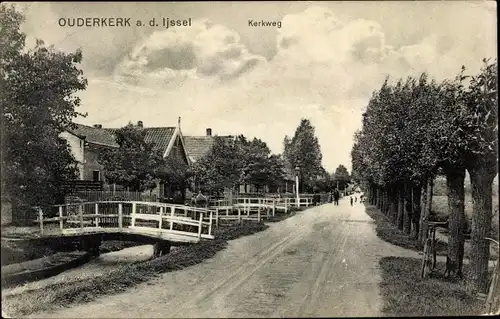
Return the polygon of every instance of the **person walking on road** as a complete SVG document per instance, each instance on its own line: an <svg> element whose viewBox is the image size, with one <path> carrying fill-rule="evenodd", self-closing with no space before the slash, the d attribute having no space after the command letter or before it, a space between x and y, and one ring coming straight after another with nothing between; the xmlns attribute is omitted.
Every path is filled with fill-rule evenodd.
<svg viewBox="0 0 500 319"><path fill-rule="evenodd" d="M338 207L339 203L340 194L339 191L336 189L335 189L334 194L334 199L335 205L337 205Z"/></svg>
<svg viewBox="0 0 500 319"><path fill-rule="evenodd" d="M353 198L351 195L350 199L350 203L352 207L353 205Z"/></svg>

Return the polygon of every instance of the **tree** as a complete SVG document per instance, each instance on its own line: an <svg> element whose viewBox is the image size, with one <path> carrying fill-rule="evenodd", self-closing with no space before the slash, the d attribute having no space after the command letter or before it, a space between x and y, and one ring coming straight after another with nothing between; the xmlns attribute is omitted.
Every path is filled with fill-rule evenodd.
<svg viewBox="0 0 500 319"><path fill-rule="evenodd" d="M13 6L4 5L0 7L0 23L2 27L0 33L0 62L2 93L0 97L2 106L2 190L10 195L14 210L14 217L25 211L27 206L46 206L63 200L65 193L63 181L76 178L76 163L65 140L59 137L60 133L72 123L72 119L80 115L75 109L80 105L80 99L73 94L86 88L87 83L82 72L77 66L82 60L82 52L68 53L57 52L53 47L46 47L41 40L37 40L36 47L24 52L25 36L19 29L24 17L15 10Z"/></svg>
<svg viewBox="0 0 500 319"><path fill-rule="evenodd" d="M197 183L204 192L213 193L221 193L226 188L232 188L239 182L241 175L241 158L239 155L238 148L234 140L229 140L216 136L215 135L213 145L208 154L195 163L193 167L193 173Z"/></svg>
<svg viewBox="0 0 500 319"><path fill-rule="evenodd" d="M165 179L168 178L160 173L165 171L167 164L159 151L154 151L154 144L145 142L145 130L130 123L114 132L115 138L119 147L105 150L99 154L99 162L103 165L105 173L105 177L108 182L121 185L133 191L143 191L149 189L154 189L157 185L157 179L161 178Z"/></svg>
<svg viewBox="0 0 500 319"><path fill-rule="evenodd" d="M315 130L308 119L302 119L296 130L293 138L285 137L284 144L284 155L290 166L288 169L294 169L295 167L299 167L301 184L305 189L307 191L312 191L314 183L322 173L323 169L321 164L322 158L321 151L317 137L315 135Z"/></svg>
<svg viewBox="0 0 500 319"><path fill-rule="evenodd" d="M466 108L463 113L463 123L467 125L465 129L469 137L466 149L466 166L471 178L473 205L471 244L471 277L473 288L481 292L487 291L488 281L489 242L484 238L490 235L492 215L492 186L493 180L497 174L498 160L498 92L497 88L498 82L498 67L497 60L493 63L485 59L483 68L477 76L471 78L469 89L466 94Z"/></svg>
<svg viewBox="0 0 500 319"><path fill-rule="evenodd" d="M333 175L333 181L337 187L337 183L340 189L345 189L350 182L351 178L347 169L344 165L339 165L336 169Z"/></svg>

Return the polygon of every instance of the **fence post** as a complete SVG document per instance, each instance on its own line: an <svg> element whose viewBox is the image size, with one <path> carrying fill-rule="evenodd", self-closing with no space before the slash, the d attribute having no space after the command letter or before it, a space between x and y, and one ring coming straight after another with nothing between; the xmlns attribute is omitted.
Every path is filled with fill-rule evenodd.
<svg viewBox="0 0 500 319"><path fill-rule="evenodd" d="M99 215L99 207L98 203L95 203L95 214L98 215ZM96 227L99 227L99 217L97 216L95 220L95 223Z"/></svg>
<svg viewBox="0 0 500 319"><path fill-rule="evenodd" d="M162 227L163 217L164 211L164 207L160 207L159 218L159 228L161 231Z"/></svg>
<svg viewBox="0 0 500 319"><path fill-rule="evenodd" d="M80 228L84 228L83 217L83 204L80 204L79 207L79 212L80 224Z"/></svg>
<svg viewBox="0 0 500 319"><path fill-rule="evenodd" d="M261 207L260 206L256 209L258 209L258 222L262 221L261 220Z"/></svg>
<svg viewBox="0 0 500 319"><path fill-rule="evenodd" d="M174 212L175 208L176 207L172 206L170 208L170 216L173 217L174 217ZM173 221L171 218L170 223L170 230L173 230Z"/></svg>
<svg viewBox="0 0 500 319"><path fill-rule="evenodd" d="M198 238L201 239L202 227L203 223L202 225L203 221L203 213L200 213L199 222Z"/></svg>
<svg viewBox="0 0 500 319"><path fill-rule="evenodd" d="M121 229L123 225L123 204L121 203L119 203L118 210L118 227Z"/></svg>
<svg viewBox="0 0 500 319"><path fill-rule="evenodd" d="M218 229L219 217L219 208L216 208L216 229Z"/></svg>
<svg viewBox="0 0 500 319"><path fill-rule="evenodd" d="M40 229L40 233L43 234L43 212L41 208L39 206L38 211L39 221Z"/></svg>
<svg viewBox="0 0 500 319"><path fill-rule="evenodd" d="M210 236L212 231L213 215L213 212L211 209L210 214L210 222L208 231L208 235Z"/></svg>
<svg viewBox="0 0 500 319"><path fill-rule="evenodd" d="M238 208L238 222L241 223L241 208Z"/></svg>
<svg viewBox="0 0 500 319"><path fill-rule="evenodd" d="M59 206L59 223L60 229L62 232L63 228L63 207L61 206Z"/></svg>
<svg viewBox="0 0 500 319"><path fill-rule="evenodd" d="M135 202L132 203L131 221L131 227L135 227L136 213L137 207L137 203Z"/></svg>
<svg viewBox="0 0 500 319"><path fill-rule="evenodd" d="M273 205L272 208L272 214L273 218L275 216L276 204L276 200L273 200L272 205Z"/></svg>

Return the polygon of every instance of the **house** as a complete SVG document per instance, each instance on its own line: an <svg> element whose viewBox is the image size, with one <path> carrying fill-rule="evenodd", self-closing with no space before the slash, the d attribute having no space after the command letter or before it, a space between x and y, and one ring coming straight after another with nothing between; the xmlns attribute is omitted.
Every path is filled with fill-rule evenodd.
<svg viewBox="0 0 500 319"><path fill-rule="evenodd" d="M198 161L203 157L209 153L212 148L214 144L215 139L212 133L212 129L207 127L205 136L184 136L184 141L187 154L191 165L192 165ZM196 184L196 178L190 188L198 192L199 185ZM234 137L230 135L226 136L218 136L224 139L232 140Z"/></svg>
<svg viewBox="0 0 500 319"><path fill-rule="evenodd" d="M92 127L85 125L75 123L75 127L67 129L59 135L68 142L72 153L77 162L78 174L78 180L87 182L77 184L85 188L95 188L91 185L102 185L104 181L103 167L98 162L99 153L106 149L110 149L119 147L115 140L114 136L109 132L103 129L101 125L97 124Z"/></svg>
<svg viewBox="0 0 500 319"><path fill-rule="evenodd" d="M206 128L206 136L184 136L185 146L191 163L193 164L209 153L214 143L214 138L211 128ZM295 178L294 173L291 173L291 178L287 172L285 180L279 188L273 190L266 186L260 188L260 191L267 192L273 191L280 192L292 192L294 188ZM251 185L239 185L238 190L239 194L252 193L256 193L258 189L255 185ZM227 136L218 136L233 141L234 136L229 135ZM198 185L192 185L194 190L198 190Z"/></svg>
<svg viewBox="0 0 500 319"><path fill-rule="evenodd" d="M117 128L104 128L99 124L92 126L88 126L76 123L77 129L69 129L60 135L68 141L75 159L78 161L79 175L79 179L86 181L98 181L105 182L105 176L102 165L98 163L99 152L107 148L120 147L116 142L115 135ZM180 118L179 118L177 127L144 127L143 122L138 120L137 126L145 131L145 141L154 144L153 150L162 152L164 158L176 158L188 166L190 162L184 144L182 133L180 127ZM171 190L161 184L150 193L156 195L160 198L165 197L170 197Z"/></svg>

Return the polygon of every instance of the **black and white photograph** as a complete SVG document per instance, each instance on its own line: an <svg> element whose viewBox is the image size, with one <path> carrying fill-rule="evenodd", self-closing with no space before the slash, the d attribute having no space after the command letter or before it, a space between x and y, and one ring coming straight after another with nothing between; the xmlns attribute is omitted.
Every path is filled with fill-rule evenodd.
<svg viewBox="0 0 500 319"><path fill-rule="evenodd" d="M497 2L473 0L469 1L308 1L4 2L0 3L1 199L1 283L2 318L243 318L489 316L500 314L498 155Z"/></svg>

